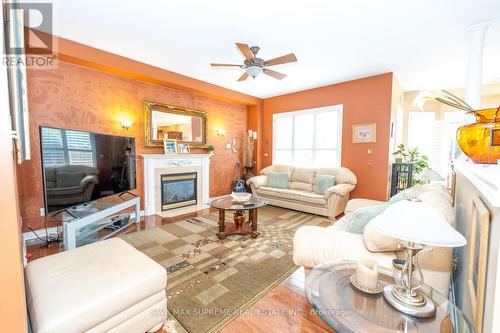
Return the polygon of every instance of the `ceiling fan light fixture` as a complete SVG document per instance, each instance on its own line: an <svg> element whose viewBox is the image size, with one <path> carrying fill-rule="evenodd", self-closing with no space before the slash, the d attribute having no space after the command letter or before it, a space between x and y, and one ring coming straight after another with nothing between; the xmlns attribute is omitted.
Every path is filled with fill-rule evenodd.
<svg viewBox="0 0 500 333"><path fill-rule="evenodd" d="M248 75L254 78L259 75L263 72L263 69L261 67L253 65L246 68L246 71Z"/></svg>

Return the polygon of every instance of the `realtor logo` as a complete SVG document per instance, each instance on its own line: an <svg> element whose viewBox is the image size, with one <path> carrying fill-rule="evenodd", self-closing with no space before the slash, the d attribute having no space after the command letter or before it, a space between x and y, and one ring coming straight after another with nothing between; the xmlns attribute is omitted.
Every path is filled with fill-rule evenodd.
<svg viewBox="0 0 500 333"><path fill-rule="evenodd" d="M5 53L3 61L4 65L13 66L25 65L27 67L50 68L56 68L55 45L55 40L52 35L53 21L53 7L52 3L30 3L8 2L4 4L6 24L5 23L7 41L5 49Z"/></svg>

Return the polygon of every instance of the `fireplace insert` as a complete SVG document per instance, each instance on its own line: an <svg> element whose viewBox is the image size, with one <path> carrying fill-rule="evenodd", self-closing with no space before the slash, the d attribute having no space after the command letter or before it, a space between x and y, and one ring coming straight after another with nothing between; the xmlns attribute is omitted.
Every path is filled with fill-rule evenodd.
<svg viewBox="0 0 500 333"><path fill-rule="evenodd" d="M197 204L197 172L191 172L189 173L185 173L167 174L161 175L161 207L162 211L184 207Z"/></svg>

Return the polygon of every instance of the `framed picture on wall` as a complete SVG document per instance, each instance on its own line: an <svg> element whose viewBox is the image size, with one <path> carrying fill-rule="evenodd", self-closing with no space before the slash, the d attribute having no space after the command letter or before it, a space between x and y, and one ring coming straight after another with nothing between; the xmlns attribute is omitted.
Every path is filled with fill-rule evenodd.
<svg viewBox="0 0 500 333"><path fill-rule="evenodd" d="M370 123L368 124L357 124L352 126L353 143L375 143L376 141L376 123Z"/></svg>
<svg viewBox="0 0 500 333"><path fill-rule="evenodd" d="M471 306L473 315L473 322L477 332L482 332L482 327L484 307L484 301L486 281L486 277L488 249L490 214L486 207L479 197L475 197L472 201L472 215L471 230L468 242L469 244L469 255L467 277L467 281Z"/></svg>
<svg viewBox="0 0 500 333"><path fill-rule="evenodd" d="M167 154L176 154L177 152L177 140L173 139L165 139L163 140L164 144L164 153Z"/></svg>

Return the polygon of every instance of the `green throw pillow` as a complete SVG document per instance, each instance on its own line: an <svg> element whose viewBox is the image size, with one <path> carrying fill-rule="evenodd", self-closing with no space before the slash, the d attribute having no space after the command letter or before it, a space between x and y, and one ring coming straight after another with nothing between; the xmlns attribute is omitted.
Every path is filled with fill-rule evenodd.
<svg viewBox="0 0 500 333"><path fill-rule="evenodd" d="M284 172L270 172L268 175L268 186L273 188L286 189L288 188L289 177L288 173Z"/></svg>
<svg viewBox="0 0 500 333"><path fill-rule="evenodd" d="M379 215L383 212L391 205L387 204L381 204L377 205L368 207L360 208L353 212L351 217L348 221L347 225L345 227L345 231L353 233L362 234L364 229L365 225L369 222L375 217Z"/></svg>
<svg viewBox="0 0 500 333"><path fill-rule="evenodd" d="M315 192L318 194L322 194L323 195L326 191L327 189L335 185L335 177L330 175L320 175L316 176L316 188Z"/></svg>

